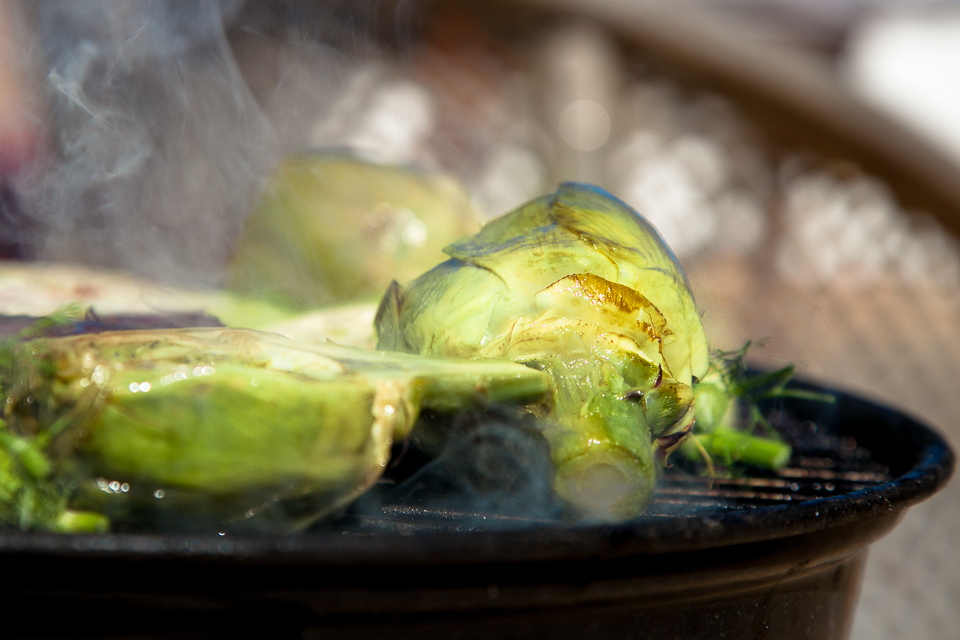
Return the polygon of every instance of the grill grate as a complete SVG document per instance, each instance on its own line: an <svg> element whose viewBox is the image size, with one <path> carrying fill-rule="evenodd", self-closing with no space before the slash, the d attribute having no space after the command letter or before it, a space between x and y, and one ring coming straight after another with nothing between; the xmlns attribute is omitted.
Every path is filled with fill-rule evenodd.
<svg viewBox="0 0 960 640"><path fill-rule="evenodd" d="M793 441L794 454L788 466L775 472L752 469L729 470L712 478L684 464L674 464L665 469L652 502L642 518L692 517L706 514L749 510L846 494L879 485L893 480L889 468L873 459L872 455L850 438L817 438L815 425L804 424L802 429L780 428L781 434ZM533 509L533 513L516 511L506 513L501 509L481 506L472 508L450 507L451 497L421 485L410 492L403 492L404 500L394 502L398 481L388 477L380 481L369 497L357 503L348 515L337 522L337 528L357 530L429 531L474 530L508 528L557 523L561 518L560 509Z"/></svg>
<svg viewBox="0 0 960 640"><path fill-rule="evenodd" d="M795 455L788 466L772 473L747 472L742 476L712 478L687 472L673 467L667 469L646 515L655 516L689 515L706 509L723 511L748 509L846 494L890 481L892 477L887 467L867 458L847 459L805 455Z"/></svg>

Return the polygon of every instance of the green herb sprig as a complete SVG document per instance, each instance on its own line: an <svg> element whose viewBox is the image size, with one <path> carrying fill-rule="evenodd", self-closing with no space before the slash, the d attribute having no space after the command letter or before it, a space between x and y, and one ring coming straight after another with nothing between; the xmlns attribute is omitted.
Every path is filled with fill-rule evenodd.
<svg viewBox="0 0 960 640"><path fill-rule="evenodd" d="M23 530L35 529L67 533L96 532L109 530L109 521L104 515L94 512L73 510L68 507L69 498L75 488L69 483L56 475L55 466L47 452L54 431L62 429L65 425L56 425L54 429L35 434L17 434L9 430L5 419L0 419L0 527L14 527ZM6 419L12 400L9 392L19 381L12 378L16 363L23 358L31 358L33 349L24 346L32 340L40 339L51 331L70 324L86 316L90 312L77 303L59 309L49 316L39 319L12 337L0 341L0 396L3 400L3 412ZM38 358L35 363L41 374L53 375L54 371L47 371L54 363Z"/></svg>

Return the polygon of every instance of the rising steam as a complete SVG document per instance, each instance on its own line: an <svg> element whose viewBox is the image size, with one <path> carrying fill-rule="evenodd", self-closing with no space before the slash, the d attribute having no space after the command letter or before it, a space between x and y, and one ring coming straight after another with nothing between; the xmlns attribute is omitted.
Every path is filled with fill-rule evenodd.
<svg viewBox="0 0 960 640"><path fill-rule="evenodd" d="M118 268L170 281L199 284L219 283L230 247L275 155L274 137L235 64L224 33L223 22L237 11L241 2L208 0L133 0L119 4L103 0L62 1L49 0L30 6L38 35L40 54L48 68L43 89L51 114L44 130L50 147L48 155L20 185L21 205L45 236L36 251L41 259L76 262Z"/></svg>

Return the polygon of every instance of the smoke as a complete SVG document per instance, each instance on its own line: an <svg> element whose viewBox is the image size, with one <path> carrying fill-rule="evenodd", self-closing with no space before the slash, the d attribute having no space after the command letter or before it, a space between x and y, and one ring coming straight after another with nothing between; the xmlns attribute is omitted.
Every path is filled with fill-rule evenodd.
<svg viewBox="0 0 960 640"><path fill-rule="evenodd" d="M236 67L224 33L224 24L242 4L233 0L133 0L119 4L105 0L45 0L31 6L42 56L48 69L43 89L50 108L45 130L50 153L18 187L22 207L45 235L38 251L40 259L77 262L122 269L180 283L213 284L220 282L231 245L276 155L274 135Z"/></svg>
<svg viewBox="0 0 960 640"><path fill-rule="evenodd" d="M337 527L379 529L407 528L449 530L512 529L544 522L558 522L563 514L563 508L552 495L553 466L548 445L530 416L521 416L508 409L491 409L486 412L447 416L424 412L413 434L413 442L402 446L394 457L394 465L376 489L364 495L352 506L347 517L337 523Z"/></svg>

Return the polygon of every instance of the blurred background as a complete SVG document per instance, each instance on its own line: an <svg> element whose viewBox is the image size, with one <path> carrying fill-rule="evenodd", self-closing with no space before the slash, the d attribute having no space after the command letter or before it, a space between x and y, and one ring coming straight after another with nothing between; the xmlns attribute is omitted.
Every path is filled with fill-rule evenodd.
<svg viewBox="0 0 960 640"><path fill-rule="evenodd" d="M467 10L452 2L308 2L43 0L32 4L3 0L0 11L0 257L75 263L184 287L239 287L237 261L269 190L292 157L331 155L443 177L444 202L454 202L463 225L479 224L571 179L601 184L654 222L685 266L714 346L735 349L749 339L764 342L751 356L761 366L797 362L803 375L908 411L960 440L960 243L960 2L853 0L526 0L486 2ZM960 486L956 484L910 511L899 528L872 548L852 638L955 638L960 625L960 556L951 543L960 526ZM357 217L356 233L374 260L392 260L400 248L423 246L437 224L415 207L390 207ZM306 303L350 299L325 290Z"/></svg>

